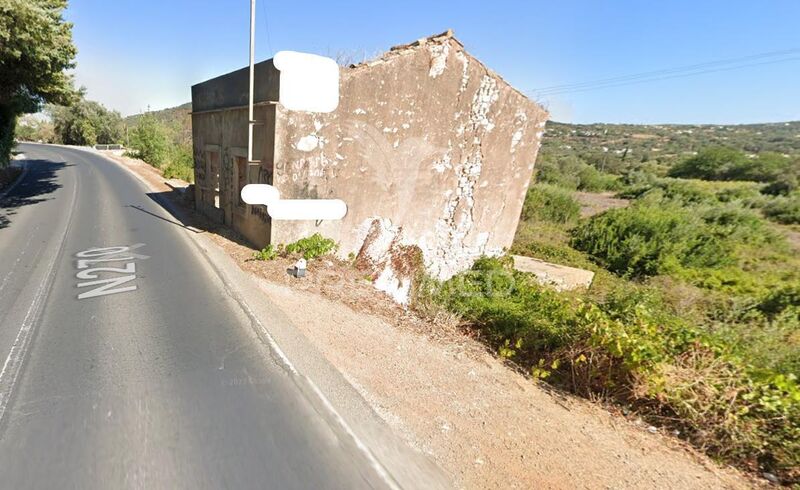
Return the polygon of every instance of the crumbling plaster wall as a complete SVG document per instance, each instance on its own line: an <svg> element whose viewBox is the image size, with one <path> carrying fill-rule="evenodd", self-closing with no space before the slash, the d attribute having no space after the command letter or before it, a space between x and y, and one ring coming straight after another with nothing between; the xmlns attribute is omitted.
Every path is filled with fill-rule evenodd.
<svg viewBox="0 0 800 490"><path fill-rule="evenodd" d="M407 295L408 281L398 276L391 263L399 246L418 246L426 271L443 280L468 267L482 254L492 255L511 245L548 114L463 50L460 43L447 35L395 49L376 61L341 70L340 105L334 113L324 115L292 112L277 108L274 181L283 198L341 198L348 204L348 215L340 222L277 221L272 224L272 243L288 242L317 231L340 242L339 255L364 254L378 270L376 281L399 300Z"/></svg>
<svg viewBox="0 0 800 490"><path fill-rule="evenodd" d="M247 134L248 114L246 108L230 108L193 114L192 118L193 144L195 171L195 201L197 209L216 221L231 226L253 244L262 246L269 241L271 221L264 206L250 206L240 201L239 174L243 169L246 183L271 183L273 167L275 104L261 104L255 108L254 116L264 123L254 127L254 157L261 162L247 165ZM210 159L218 165L218 183L216 173L209 170ZM219 209L215 208L214 189L219 186ZM218 154L214 158L210 152Z"/></svg>

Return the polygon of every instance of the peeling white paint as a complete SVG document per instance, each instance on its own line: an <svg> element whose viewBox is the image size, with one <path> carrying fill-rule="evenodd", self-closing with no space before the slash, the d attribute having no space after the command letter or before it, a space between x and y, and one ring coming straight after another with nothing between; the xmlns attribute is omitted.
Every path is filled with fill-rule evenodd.
<svg viewBox="0 0 800 490"><path fill-rule="evenodd" d="M451 152L447 151L441 159L434 161L433 166L432 164L432 169L439 173L443 173L444 171L452 168L451 156Z"/></svg>
<svg viewBox="0 0 800 490"><path fill-rule="evenodd" d="M524 136L525 130L527 126L528 117L526 113L520 110L515 115L515 124L519 125L519 126L512 135L511 146L510 151L512 154L515 153L517 146Z"/></svg>
<svg viewBox="0 0 800 490"><path fill-rule="evenodd" d="M395 244L402 243L401 238L402 229L394 224L388 218L372 217L362 221L358 228L357 243L362 243L363 247L359 256L367 260L375 269L381 271L373 284L377 289L383 291L399 304L406 305L409 301L411 282L410 278L398 277L397 273L392 269L392 249Z"/></svg>
<svg viewBox="0 0 800 490"><path fill-rule="evenodd" d="M431 54L431 66L429 71L429 75L431 78L435 78L442 74L445 70L450 46L449 42L443 42L445 43L432 45L428 48Z"/></svg>
<svg viewBox="0 0 800 490"><path fill-rule="evenodd" d="M481 84L473 99L471 114L471 121L476 129L481 126L488 132L494 128L494 124L489 118L489 113L492 106L499 98L499 90L497 86L497 80L489 75L485 75L481 81Z"/></svg>
<svg viewBox="0 0 800 490"><path fill-rule="evenodd" d="M513 133L511 141L511 147L510 151L512 154L516 152L516 147L522 139L524 135L524 130L523 128L519 128Z"/></svg>
<svg viewBox="0 0 800 490"><path fill-rule="evenodd" d="M466 89L469 81L469 60L462 50L456 51L456 57L462 64L462 77L461 84L459 89L459 93L463 93Z"/></svg>
<svg viewBox="0 0 800 490"><path fill-rule="evenodd" d="M314 150L319 146L320 140L317 136L312 134L303 137L298 140L295 146L298 150L305 152L310 152Z"/></svg>
<svg viewBox="0 0 800 490"><path fill-rule="evenodd" d="M391 267L388 264L383 271L374 282L374 286L379 290L383 291L393 298L394 301L402 305L407 305L409 301L411 280L403 280L397 277Z"/></svg>

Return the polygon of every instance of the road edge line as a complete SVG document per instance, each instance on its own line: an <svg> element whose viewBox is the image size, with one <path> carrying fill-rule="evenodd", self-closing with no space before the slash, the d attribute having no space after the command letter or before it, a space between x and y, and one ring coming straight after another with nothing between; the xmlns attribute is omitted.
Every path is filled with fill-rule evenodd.
<svg viewBox="0 0 800 490"><path fill-rule="evenodd" d="M36 323L52 287L56 266L63 255L66 238L72 224L80 179L76 178L70 205L69 216L63 231L60 236L58 247L47 267L44 278L36 290L33 301L28 309L9 353L0 372L0 428L5 426L6 411L13 394L20 373L25 362L25 358L31 344L32 335L35 331ZM11 380L7 380L7 371L10 367Z"/></svg>

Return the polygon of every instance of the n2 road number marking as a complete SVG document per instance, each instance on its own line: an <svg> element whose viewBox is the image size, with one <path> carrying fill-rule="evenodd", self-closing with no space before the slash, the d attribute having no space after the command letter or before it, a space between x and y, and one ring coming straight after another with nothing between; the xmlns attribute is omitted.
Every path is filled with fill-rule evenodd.
<svg viewBox="0 0 800 490"><path fill-rule="evenodd" d="M98 247L85 250L76 254L77 259L77 269L76 278L83 282L77 282L77 288L95 287L79 294L77 299L86 299L95 297L137 290L137 284L128 284L136 280L136 260L148 259L148 256L132 252L145 245L141 243L129 246ZM108 277L109 273L114 277Z"/></svg>

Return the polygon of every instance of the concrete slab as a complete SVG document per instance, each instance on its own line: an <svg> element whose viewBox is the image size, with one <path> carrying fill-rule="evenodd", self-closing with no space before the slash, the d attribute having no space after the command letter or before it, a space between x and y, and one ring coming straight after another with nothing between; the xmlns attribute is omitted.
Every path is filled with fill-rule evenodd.
<svg viewBox="0 0 800 490"><path fill-rule="evenodd" d="M533 274L537 279L540 284L553 286L556 290L560 291L573 290L579 288L588 288L591 284L594 276L594 272L588 270L555 264L528 257L516 255L512 255L514 262L514 268L519 271Z"/></svg>

